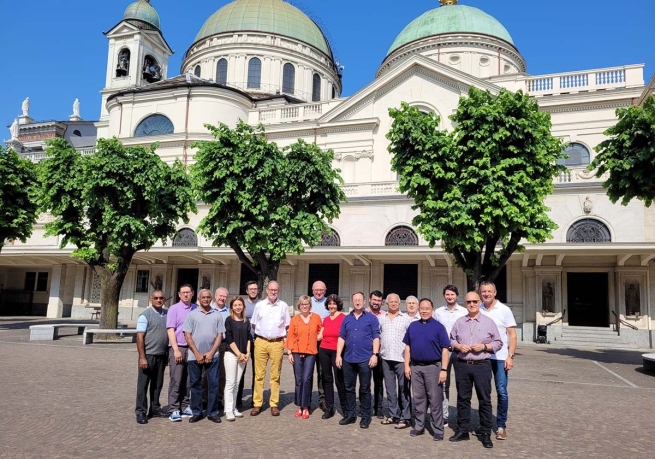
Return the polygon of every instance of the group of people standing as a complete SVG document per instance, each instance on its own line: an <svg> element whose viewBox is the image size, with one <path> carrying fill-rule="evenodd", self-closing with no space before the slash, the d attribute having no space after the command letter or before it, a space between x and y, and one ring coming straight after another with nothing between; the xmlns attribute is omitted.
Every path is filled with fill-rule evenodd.
<svg viewBox="0 0 655 459"><path fill-rule="evenodd" d="M243 415L236 408L242 405L243 378L248 360L253 360L253 394L250 415L257 416L262 412L264 380L270 363L270 410L272 416L279 416L280 375L286 347L288 361L294 369L296 418L310 418L314 375L316 371L321 419L329 419L335 415L335 385L343 417L338 424L347 425L357 422L356 399L359 394L360 428L367 429L375 416L396 429L410 428L411 437L423 435L430 424L434 441L444 440L444 427L449 421L449 393L451 374L454 367L457 392L457 430L448 440L456 442L470 439L471 391L475 388L479 403L480 429L474 432L485 447L491 448L492 413L491 382L493 378L498 396L496 440L505 440L508 405L507 376L512 367L516 345L516 324L510 308L496 299L494 283L482 282L479 292L467 292L464 307L458 304L458 288L450 284L443 289L445 304L437 309L429 298L406 297L406 313L400 311L401 297L391 292L386 297L387 310L382 310L383 294L375 289L368 297L369 308L365 308L366 296L361 291L352 295L350 314L343 313L343 301L336 295L326 296L326 285L318 280L312 287L312 296L302 295L296 305L298 313L291 317L288 305L279 298L279 284L271 280L266 289L266 297L259 302L257 283L247 284L248 300L235 296L227 307L227 289L217 289L213 303L210 291L202 290L198 296L198 308L190 302L194 290L188 285L180 288L180 301L165 311L163 292L153 292L150 307L139 317L137 339L139 366L136 415L138 423L146 423L149 417L166 415L174 422L188 415L190 423L203 419L203 405L209 420L220 423L219 404L221 397L226 419L230 421ZM159 403L167 354L170 368L169 413L163 414ZM388 410L383 409L384 387L388 401ZM147 406L148 385L150 389L150 410Z"/></svg>

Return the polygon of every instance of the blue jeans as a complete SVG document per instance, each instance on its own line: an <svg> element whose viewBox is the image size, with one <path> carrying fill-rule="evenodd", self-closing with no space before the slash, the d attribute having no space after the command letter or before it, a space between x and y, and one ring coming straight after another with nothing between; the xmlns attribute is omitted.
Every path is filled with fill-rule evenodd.
<svg viewBox="0 0 655 459"><path fill-rule="evenodd" d="M342 366L344 374L344 379L346 395L346 411L343 416L346 418L356 418L356 388L358 375L360 385L359 389L360 413L362 420L371 420L372 416L371 405L371 376L372 372L368 360L360 363L351 363L344 361Z"/></svg>
<svg viewBox="0 0 655 459"><path fill-rule="evenodd" d="M496 360L490 359L491 366L494 377L495 386L498 398L497 405L497 428L506 428L509 402L507 389L508 379L508 373L505 369L505 360Z"/></svg>
<svg viewBox="0 0 655 459"><path fill-rule="evenodd" d="M316 360L316 355L310 354L306 354L292 353L294 361L293 365L295 380L295 404L299 407L305 407L309 408L311 404L314 368Z"/></svg>
<svg viewBox="0 0 655 459"><path fill-rule="evenodd" d="M194 416L202 414L202 375L205 371L207 378L208 397L207 400L207 414L210 416L218 415L219 370L219 357L214 357L211 363L206 363L200 364L195 360L188 360L188 369L190 380L190 387L191 397L190 406Z"/></svg>

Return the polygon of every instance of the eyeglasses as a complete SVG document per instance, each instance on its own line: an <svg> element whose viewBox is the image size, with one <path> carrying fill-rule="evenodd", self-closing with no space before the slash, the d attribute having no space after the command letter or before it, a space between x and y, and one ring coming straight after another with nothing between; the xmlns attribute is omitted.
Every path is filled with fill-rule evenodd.
<svg viewBox="0 0 655 459"><path fill-rule="evenodd" d="M468 300L464 302L467 304L475 304L479 303L480 300Z"/></svg>
<svg viewBox="0 0 655 459"><path fill-rule="evenodd" d="M314 292L322 292L326 291L326 289L313 289Z"/></svg>
<svg viewBox="0 0 655 459"><path fill-rule="evenodd" d="M251 291L257 291L259 290L258 287L250 287L246 290Z"/></svg>
<svg viewBox="0 0 655 459"><path fill-rule="evenodd" d="M162 296L158 296L156 297L152 297L154 301L155 300L163 300L166 298Z"/></svg>

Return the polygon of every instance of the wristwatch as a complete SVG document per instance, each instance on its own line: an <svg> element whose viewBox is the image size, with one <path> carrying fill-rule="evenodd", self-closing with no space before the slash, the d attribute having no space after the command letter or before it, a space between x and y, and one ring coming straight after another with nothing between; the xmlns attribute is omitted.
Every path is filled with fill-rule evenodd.
<svg viewBox="0 0 655 459"><path fill-rule="evenodd" d="M380 355L379 351L378 353L373 353L374 356L379 357Z"/></svg>
<svg viewBox="0 0 655 459"><path fill-rule="evenodd" d="M512 354L508 356L509 358L514 359L515 354Z"/></svg>

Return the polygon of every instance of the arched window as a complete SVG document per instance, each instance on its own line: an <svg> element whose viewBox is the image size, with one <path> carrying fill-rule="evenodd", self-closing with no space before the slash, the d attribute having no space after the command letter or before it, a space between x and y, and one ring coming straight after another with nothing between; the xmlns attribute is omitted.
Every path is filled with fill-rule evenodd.
<svg viewBox="0 0 655 459"><path fill-rule="evenodd" d="M258 58L251 58L248 64L248 75L247 88L254 89L260 89L261 83L261 60Z"/></svg>
<svg viewBox="0 0 655 459"><path fill-rule="evenodd" d="M176 233L174 237L172 247L197 247L198 244L197 237L194 231L188 228L183 228Z"/></svg>
<svg viewBox="0 0 655 459"><path fill-rule="evenodd" d="M564 151L563 153L569 157L567 158L558 160L558 164L564 165L568 167L574 166L578 166L587 165L590 163L590 153L588 149L583 145L579 143L570 143Z"/></svg>
<svg viewBox="0 0 655 459"><path fill-rule="evenodd" d="M227 85L227 73L228 63L226 59L222 58L218 60L216 70L216 82L220 84Z"/></svg>
<svg viewBox="0 0 655 459"><path fill-rule="evenodd" d="M197 77L201 77L201 66L199 65L197 65L194 70L194 75Z"/></svg>
<svg viewBox="0 0 655 459"><path fill-rule="evenodd" d="M322 233L322 237L321 241L316 246L340 246L341 244L339 235L333 230L331 229Z"/></svg>
<svg viewBox="0 0 655 459"><path fill-rule="evenodd" d="M411 228L407 226L398 226L389 231L385 239L385 246L418 246L418 237L415 231Z"/></svg>
<svg viewBox="0 0 655 459"><path fill-rule="evenodd" d="M80 131L76 129L76 130L73 131L73 135L80 137L82 136L82 135Z"/></svg>
<svg viewBox="0 0 655 459"><path fill-rule="evenodd" d="M295 85L295 67L290 63L286 63L283 67L283 83L282 92L292 94L294 93Z"/></svg>
<svg viewBox="0 0 655 459"><path fill-rule="evenodd" d="M118 55L118 61L116 71L116 77L123 77L129 75L130 59L131 55L130 50L126 48L122 48Z"/></svg>
<svg viewBox="0 0 655 459"><path fill-rule="evenodd" d="M155 58L150 55L146 55L144 59L143 72L143 77L147 82L152 83L162 80L162 69Z"/></svg>
<svg viewBox="0 0 655 459"><path fill-rule="evenodd" d="M332 99L336 98L336 90L334 86L332 86Z"/></svg>
<svg viewBox="0 0 655 459"><path fill-rule="evenodd" d="M611 234L607 226L598 220L592 219L583 219L574 223L569 229L567 233L567 243L607 243L611 242Z"/></svg>
<svg viewBox="0 0 655 459"><path fill-rule="evenodd" d="M320 75L315 73L313 76L312 97L312 101L315 102L320 101L321 93L321 79Z"/></svg>
<svg viewBox="0 0 655 459"><path fill-rule="evenodd" d="M174 127L171 121L166 116L159 114L151 115L142 120L137 126L134 133L134 137L147 136L152 136L170 134L174 133Z"/></svg>

